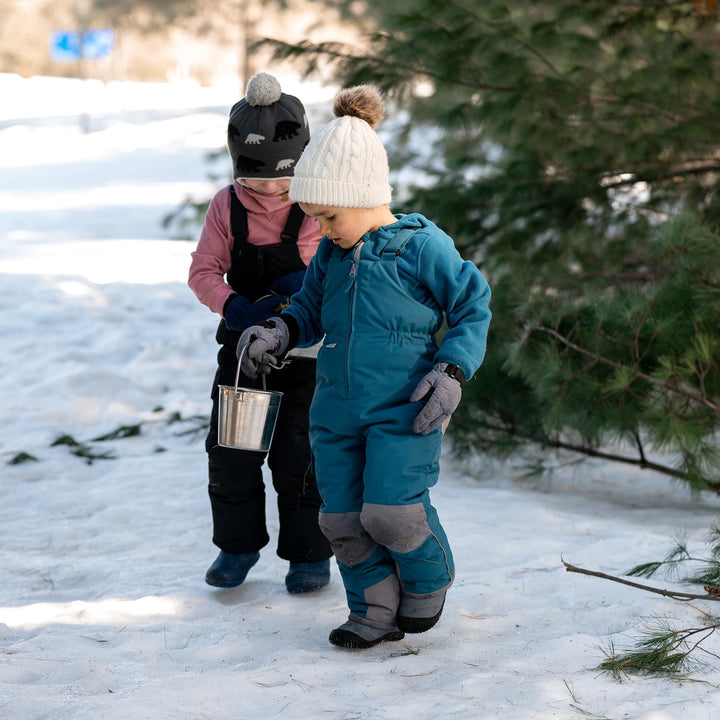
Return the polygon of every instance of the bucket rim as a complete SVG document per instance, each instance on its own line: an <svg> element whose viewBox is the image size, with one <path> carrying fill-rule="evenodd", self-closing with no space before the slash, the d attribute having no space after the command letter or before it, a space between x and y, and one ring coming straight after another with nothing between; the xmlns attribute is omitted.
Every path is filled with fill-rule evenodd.
<svg viewBox="0 0 720 720"><path fill-rule="evenodd" d="M282 396L284 392L276 390L267 390L252 388L248 388L230 385L218 385L218 389L229 391L236 395L242 393L277 396Z"/></svg>

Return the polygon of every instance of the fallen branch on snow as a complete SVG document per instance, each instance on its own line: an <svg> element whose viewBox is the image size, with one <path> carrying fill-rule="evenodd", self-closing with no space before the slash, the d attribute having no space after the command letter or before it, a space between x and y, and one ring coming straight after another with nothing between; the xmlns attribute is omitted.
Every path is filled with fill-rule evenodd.
<svg viewBox="0 0 720 720"><path fill-rule="evenodd" d="M707 594L694 594L674 591L650 586L638 583L597 571L593 571L577 567L568 563L561 559L561 561L568 572L573 572L601 578L658 594L672 599L686 601L698 599L720 601L720 592L713 586L703 586Z"/></svg>

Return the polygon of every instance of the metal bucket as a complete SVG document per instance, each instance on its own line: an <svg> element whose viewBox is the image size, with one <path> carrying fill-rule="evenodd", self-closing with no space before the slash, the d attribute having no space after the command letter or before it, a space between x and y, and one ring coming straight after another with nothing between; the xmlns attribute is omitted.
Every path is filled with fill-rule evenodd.
<svg viewBox="0 0 720 720"><path fill-rule="evenodd" d="M263 390L248 389L238 387L240 364L239 360L234 387L219 385L218 434L218 444L224 447L257 451L268 451L273 437L281 399L283 393L278 391L266 391L265 386L265 378L263 374Z"/></svg>

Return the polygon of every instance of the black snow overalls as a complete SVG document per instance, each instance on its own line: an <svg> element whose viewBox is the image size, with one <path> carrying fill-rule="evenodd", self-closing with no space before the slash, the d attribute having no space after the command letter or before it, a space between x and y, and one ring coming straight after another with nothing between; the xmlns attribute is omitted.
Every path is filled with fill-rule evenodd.
<svg viewBox="0 0 720 720"><path fill-rule="evenodd" d="M251 554L269 543L265 510L265 487L262 470L266 455L277 497L279 519L278 556L291 562L315 562L332 556L329 543L318 527L318 513L321 502L312 468L308 431L308 413L315 386L315 360L297 358L281 370L273 370L266 378L267 389L283 392L275 433L268 453L225 448L218 445L218 385L234 385L237 366L236 347L241 333L229 330L222 319L215 338L221 345L212 392L213 405L206 445L209 462L209 490L213 519L213 541L223 552ZM253 301L267 294L268 289L278 278L305 268L297 247L298 234L305 216L297 204L293 205L279 244L259 247L248 242L247 211L231 187L231 225L234 241L231 267L227 273L227 281L236 292ZM245 387L261 388L261 379L251 380L241 375L240 384Z"/></svg>

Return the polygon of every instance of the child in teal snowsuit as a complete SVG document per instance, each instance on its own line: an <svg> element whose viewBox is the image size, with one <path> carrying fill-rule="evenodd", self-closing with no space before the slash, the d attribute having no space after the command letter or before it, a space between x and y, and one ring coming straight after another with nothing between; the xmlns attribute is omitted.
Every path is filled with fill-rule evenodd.
<svg viewBox="0 0 720 720"><path fill-rule="evenodd" d="M318 219L324 238L308 268L303 286L280 316L246 330L237 344L246 375L265 372L292 347L312 345L324 338L317 362L316 388L310 412L310 436L321 499L320 527L331 543L344 582L350 613L348 621L330 633L330 642L344 648L367 648L386 640L400 640L406 632L425 632L437 623L455 573L451 550L428 491L437 482L443 429L460 401L462 383L473 375L483 360L490 317L488 284L473 263L463 260L448 235L420 214L394 215L389 208L391 192L386 152L374 129L383 117L382 99L370 85L340 91L335 102L335 119L314 136L300 158L291 181L290 196L309 215ZM439 348L435 338L444 318L448 327Z"/></svg>

